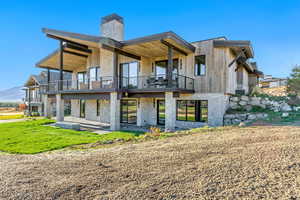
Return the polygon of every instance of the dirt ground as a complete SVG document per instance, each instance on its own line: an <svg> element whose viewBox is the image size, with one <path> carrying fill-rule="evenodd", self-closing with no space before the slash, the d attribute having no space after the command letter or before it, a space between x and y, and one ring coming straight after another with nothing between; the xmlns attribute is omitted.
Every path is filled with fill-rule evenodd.
<svg viewBox="0 0 300 200"><path fill-rule="evenodd" d="M0 154L0 199L119 199L132 199L136 200L147 199L242 199L300 199L300 127L278 127L264 126L260 127L235 128L228 130L197 134L154 141L150 141L137 144L126 144L112 147L86 151L59 151L34 155L16 155Z"/></svg>

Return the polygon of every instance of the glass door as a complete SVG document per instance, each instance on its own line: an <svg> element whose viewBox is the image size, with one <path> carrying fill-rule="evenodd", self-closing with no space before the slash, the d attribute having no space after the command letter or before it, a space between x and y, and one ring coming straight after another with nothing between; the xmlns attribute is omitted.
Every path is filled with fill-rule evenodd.
<svg viewBox="0 0 300 200"><path fill-rule="evenodd" d="M137 88L138 76L138 62L134 62L130 63L125 63L121 64L121 75L120 75L122 80L120 81L122 85L121 86L121 87L126 88Z"/></svg>
<svg viewBox="0 0 300 200"><path fill-rule="evenodd" d="M160 125L164 125L165 123L165 100L157 100L157 124Z"/></svg>
<svg viewBox="0 0 300 200"><path fill-rule="evenodd" d="M136 100L121 100L121 123L134 124L136 124L137 118L137 104Z"/></svg>

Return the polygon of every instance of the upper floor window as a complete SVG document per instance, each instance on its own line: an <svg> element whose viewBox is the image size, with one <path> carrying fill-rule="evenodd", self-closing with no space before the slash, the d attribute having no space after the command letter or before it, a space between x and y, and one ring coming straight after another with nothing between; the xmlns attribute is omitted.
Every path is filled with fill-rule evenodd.
<svg viewBox="0 0 300 200"><path fill-rule="evenodd" d="M155 71L156 77L162 77L166 78L167 73L168 61L169 60L164 60L160 61L156 61L155 64ZM173 59L173 69L172 73L174 74L178 74L178 68L179 62L178 64L178 59Z"/></svg>
<svg viewBox="0 0 300 200"><path fill-rule="evenodd" d="M92 67L89 69L89 73L90 81L95 81L99 80L100 74L100 67Z"/></svg>
<svg viewBox="0 0 300 200"><path fill-rule="evenodd" d="M202 76L206 75L206 56L204 55L198 55L200 56L195 56L195 67L194 72L195 70L195 76Z"/></svg>

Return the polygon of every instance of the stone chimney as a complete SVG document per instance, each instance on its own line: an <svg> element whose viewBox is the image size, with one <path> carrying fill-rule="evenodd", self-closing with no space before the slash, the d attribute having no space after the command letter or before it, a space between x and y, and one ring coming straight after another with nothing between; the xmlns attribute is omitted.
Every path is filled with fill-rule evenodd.
<svg viewBox="0 0 300 200"><path fill-rule="evenodd" d="M124 25L123 18L120 16L116 14L112 14L101 18L101 35L105 37L108 37L114 39L118 41L123 41L124 39Z"/></svg>

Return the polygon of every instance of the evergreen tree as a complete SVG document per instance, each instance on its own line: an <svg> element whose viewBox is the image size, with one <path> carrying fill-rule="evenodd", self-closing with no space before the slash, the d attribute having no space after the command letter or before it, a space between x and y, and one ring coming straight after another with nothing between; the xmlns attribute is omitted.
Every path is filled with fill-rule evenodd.
<svg viewBox="0 0 300 200"><path fill-rule="evenodd" d="M296 65L292 70L292 73L291 73L289 78L288 79L287 90L289 94L300 95L300 65Z"/></svg>

